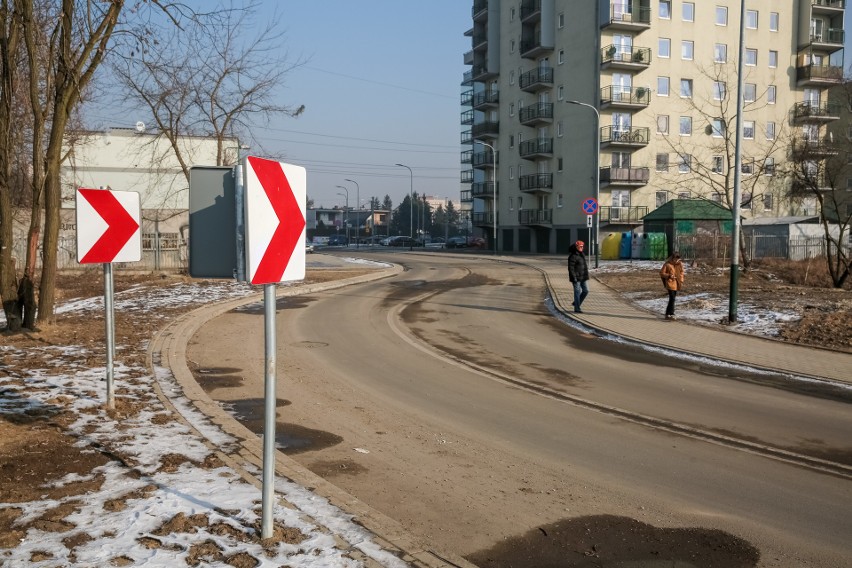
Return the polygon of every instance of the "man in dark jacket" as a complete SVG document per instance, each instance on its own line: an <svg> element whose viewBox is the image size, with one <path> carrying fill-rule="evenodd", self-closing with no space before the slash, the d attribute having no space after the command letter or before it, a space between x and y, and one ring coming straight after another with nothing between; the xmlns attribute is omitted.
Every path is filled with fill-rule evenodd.
<svg viewBox="0 0 852 568"><path fill-rule="evenodd" d="M569 278L573 285L574 293L574 312L582 314L581 305L588 294L588 287L589 273L587 263L584 254L584 242L579 240L569 248L568 266Z"/></svg>

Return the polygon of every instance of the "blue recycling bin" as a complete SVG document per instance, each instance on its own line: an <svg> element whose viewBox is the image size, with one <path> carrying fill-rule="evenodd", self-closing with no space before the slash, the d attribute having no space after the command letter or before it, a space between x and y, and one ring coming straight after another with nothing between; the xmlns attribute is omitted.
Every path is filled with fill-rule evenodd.
<svg viewBox="0 0 852 568"><path fill-rule="evenodd" d="M629 232L623 232L621 238L619 254L620 259L631 259L631 249L632 237L633 233L628 231Z"/></svg>

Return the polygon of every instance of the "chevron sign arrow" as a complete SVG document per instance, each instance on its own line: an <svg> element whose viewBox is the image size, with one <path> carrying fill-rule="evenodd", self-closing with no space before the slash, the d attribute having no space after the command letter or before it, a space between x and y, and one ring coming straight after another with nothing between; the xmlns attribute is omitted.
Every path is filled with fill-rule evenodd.
<svg viewBox="0 0 852 568"><path fill-rule="evenodd" d="M305 279L305 246L306 170L302 167L255 157L247 157L245 169L246 251L246 263L249 281L253 284L267 284Z"/></svg>
<svg viewBox="0 0 852 568"><path fill-rule="evenodd" d="M80 264L123 262L136 262L141 260L141 234L140 227L141 211L139 193L132 192L82 188L78 188L76 193L77 259Z"/></svg>

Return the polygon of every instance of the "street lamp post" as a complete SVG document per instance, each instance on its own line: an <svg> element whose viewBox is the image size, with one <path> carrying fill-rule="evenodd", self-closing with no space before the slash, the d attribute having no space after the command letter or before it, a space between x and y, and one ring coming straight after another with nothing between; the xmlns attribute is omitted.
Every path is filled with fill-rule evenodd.
<svg viewBox="0 0 852 568"><path fill-rule="evenodd" d="M477 140L476 142L490 149L492 153L493 178L493 201L492 205L493 209L493 217L492 221L493 229L493 239L494 253L496 256L497 250L497 211L498 207L497 198L497 152L493 145Z"/></svg>
<svg viewBox="0 0 852 568"><path fill-rule="evenodd" d="M409 166L399 163L394 164L400 167L408 168L410 175L410 193L409 197L410 205L410 237L413 238L413 171Z"/></svg>
<svg viewBox="0 0 852 568"><path fill-rule="evenodd" d="M345 199L346 199L344 215L344 221L346 232L346 244L348 249L349 242L348 219L348 211L349 207L348 202L349 199L348 194L348 190L346 187L338 185L337 188L343 189L345 193ZM344 196L344 194L338 192L337 195Z"/></svg>
<svg viewBox="0 0 852 568"><path fill-rule="evenodd" d="M598 110L592 105L575 100L568 100L567 103L583 106L589 108L594 112L596 117L595 135L595 182L594 184L595 198L598 205L598 209L595 213L594 240L593 245L595 253L595 268L599 268L599 260L600 256L599 245L600 193L600 115Z"/></svg>
<svg viewBox="0 0 852 568"><path fill-rule="evenodd" d="M360 188L358 183L354 180L348 178L344 180L356 184L356 249L359 249L360 233Z"/></svg>
<svg viewBox="0 0 852 568"><path fill-rule="evenodd" d="M744 99L743 94L743 62L745 53L744 40L745 18L746 13L745 6L745 0L741 0L740 8L739 44L736 112L735 157L734 189L733 193L732 216L732 241L729 293L729 303L728 322L732 324L738 321L738 289L739 267L740 226L742 155L741 149L743 132L742 131L742 120Z"/></svg>

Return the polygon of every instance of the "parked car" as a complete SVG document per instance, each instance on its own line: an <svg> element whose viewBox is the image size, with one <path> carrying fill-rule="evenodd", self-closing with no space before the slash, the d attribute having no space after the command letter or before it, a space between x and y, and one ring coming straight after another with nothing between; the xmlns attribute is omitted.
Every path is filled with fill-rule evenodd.
<svg viewBox="0 0 852 568"><path fill-rule="evenodd" d="M305 245L305 250L306 254L309 254L314 252L314 246L311 242L306 240Z"/></svg>
<svg viewBox="0 0 852 568"><path fill-rule="evenodd" d="M407 236L396 236L390 238L387 246L396 247L420 247L424 245L415 239L411 237Z"/></svg>
<svg viewBox="0 0 852 568"><path fill-rule="evenodd" d="M467 241L467 246L471 248L475 248L480 249L485 248L487 244L485 239L478 237L470 237Z"/></svg>
<svg viewBox="0 0 852 568"><path fill-rule="evenodd" d="M329 237L328 244L330 246L345 246L348 244L345 236L341 235L333 235Z"/></svg>
<svg viewBox="0 0 852 568"><path fill-rule="evenodd" d="M464 237L457 236L455 237L451 237L447 240L445 244L445 248L463 248L467 247L467 239Z"/></svg>

